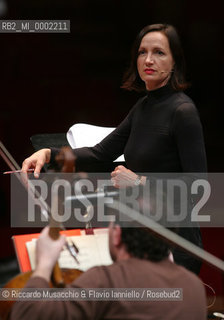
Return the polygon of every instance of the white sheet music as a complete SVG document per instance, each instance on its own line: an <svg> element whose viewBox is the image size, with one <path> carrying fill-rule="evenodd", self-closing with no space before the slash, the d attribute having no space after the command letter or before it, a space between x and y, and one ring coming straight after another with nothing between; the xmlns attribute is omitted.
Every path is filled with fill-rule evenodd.
<svg viewBox="0 0 224 320"><path fill-rule="evenodd" d="M94 266L103 265L108 265L112 264L112 260L109 252L108 237L108 233L106 228L102 230L95 230L93 235L83 235L79 236L67 237L69 241L73 241L78 248L79 252L77 256L79 263L78 265L72 256L71 256L66 248L62 251L58 260L60 268L77 269L85 271ZM26 243L27 248L32 270L34 270L36 265L35 258L35 252L36 242L34 238L33 240Z"/></svg>
<svg viewBox="0 0 224 320"><path fill-rule="evenodd" d="M83 147L90 147L94 146L102 140L114 130L116 128L110 127L104 127L98 126L82 123L79 123L75 124L71 127L70 128L67 133L67 139L70 145L73 149ZM123 155L122 155L116 159L115 162L119 161L121 162L125 161Z"/></svg>

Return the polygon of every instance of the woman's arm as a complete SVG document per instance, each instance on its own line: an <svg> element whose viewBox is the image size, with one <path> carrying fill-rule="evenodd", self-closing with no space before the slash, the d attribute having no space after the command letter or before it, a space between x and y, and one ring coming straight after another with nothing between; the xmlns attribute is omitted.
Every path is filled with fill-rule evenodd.
<svg viewBox="0 0 224 320"><path fill-rule="evenodd" d="M124 153L124 149L130 134L132 118L132 116L135 110L141 103L143 99L141 98L134 106L126 117L116 129L106 137L99 143L93 147L88 147L78 148L73 150L76 160L76 167L77 171L85 171L85 167L97 162L112 162L119 156ZM54 165L56 162L56 157L60 151L60 149L53 148L49 149L42 149L36 152L29 157L23 162L22 171L26 173L28 169L33 168L35 169L35 176L38 177L42 167L46 163L50 163Z"/></svg>
<svg viewBox="0 0 224 320"><path fill-rule="evenodd" d="M173 136L175 140L177 147L182 167L182 171L186 173L197 172L207 172L207 166L206 155L202 127L198 113L193 103L188 103L184 103L178 107L173 118L172 129Z"/></svg>

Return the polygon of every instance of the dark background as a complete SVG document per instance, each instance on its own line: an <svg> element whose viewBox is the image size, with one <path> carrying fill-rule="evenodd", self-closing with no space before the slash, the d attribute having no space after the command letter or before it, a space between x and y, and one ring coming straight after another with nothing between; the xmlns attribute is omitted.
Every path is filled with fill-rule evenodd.
<svg viewBox="0 0 224 320"><path fill-rule="evenodd" d="M38 133L60 133L67 132L70 126L77 122L82 122L105 126L117 126L140 96L135 93L130 93L120 89L123 74L129 62L131 45L139 30L147 24L166 22L174 25L180 33L185 53L187 65L187 79L193 84L187 92L195 102L200 114L204 130L209 172L223 172L224 167L223 146L223 86L224 82L223 29L223 14L222 1L215 0L211 2L186 0L158 0L154 1L110 0L43 0L26 0L6 1L7 9L0 19L71 19L71 34L0 34L0 139L6 146L20 164L33 150L29 137ZM14 252L10 238L12 234L21 233L20 229L10 229L10 214L9 177L1 175L0 184L0 223L1 259L13 256ZM223 238L223 228L202 230L205 248L224 259ZM201 274L204 281L214 287L219 294L224 292L224 283L222 274L204 265ZM0 158L0 171L9 170Z"/></svg>

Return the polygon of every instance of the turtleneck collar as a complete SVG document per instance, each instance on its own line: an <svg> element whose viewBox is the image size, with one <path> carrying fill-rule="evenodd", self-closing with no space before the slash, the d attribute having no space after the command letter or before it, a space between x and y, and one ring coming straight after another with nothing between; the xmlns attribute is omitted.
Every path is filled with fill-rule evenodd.
<svg viewBox="0 0 224 320"><path fill-rule="evenodd" d="M167 96L175 92L175 91L172 87L170 83L166 84L166 85L154 90L148 91L147 90L147 95L149 99L156 99L156 100Z"/></svg>

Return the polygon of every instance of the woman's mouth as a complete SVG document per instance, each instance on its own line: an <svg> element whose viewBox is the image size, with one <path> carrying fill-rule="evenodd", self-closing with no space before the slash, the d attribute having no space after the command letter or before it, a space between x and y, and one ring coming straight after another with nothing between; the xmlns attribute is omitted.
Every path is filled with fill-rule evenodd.
<svg viewBox="0 0 224 320"><path fill-rule="evenodd" d="M151 68L147 68L143 71L147 74L149 74L149 75L154 73L155 71L155 70Z"/></svg>

